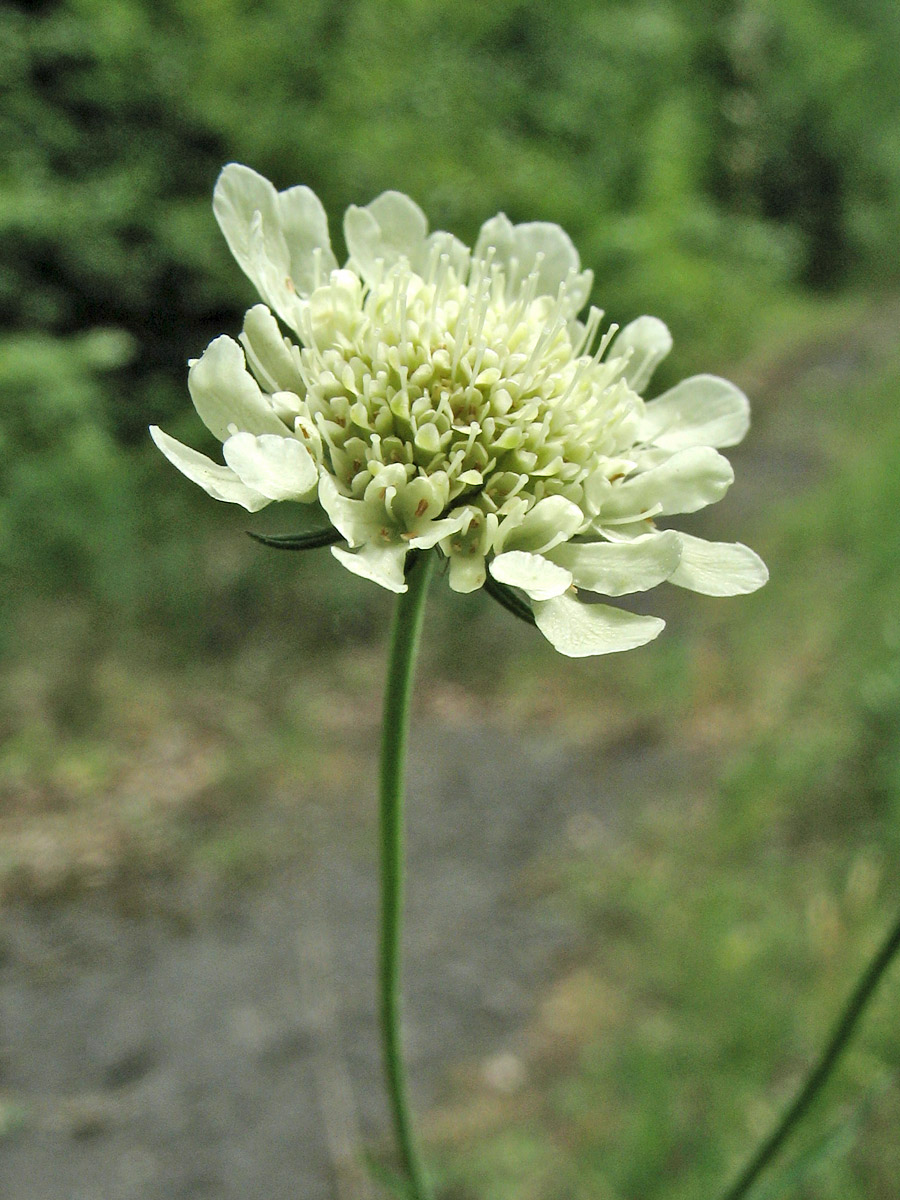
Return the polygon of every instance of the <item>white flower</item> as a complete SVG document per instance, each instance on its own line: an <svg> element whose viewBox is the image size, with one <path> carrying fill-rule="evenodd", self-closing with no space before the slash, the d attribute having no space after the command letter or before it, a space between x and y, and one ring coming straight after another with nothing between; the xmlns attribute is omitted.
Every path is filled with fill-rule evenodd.
<svg viewBox="0 0 900 1200"><path fill-rule="evenodd" d="M429 233L425 216L410 198L393 191L345 214L344 233L351 258L341 269L332 253L324 210L311 190L298 186L280 193L248 167L226 166L215 188L214 211L230 248L267 303L249 310L239 342L219 336L190 367L189 388L198 414L223 445L224 467L152 428L153 439L172 464L215 497L256 511L275 499L309 504L334 531L332 552L351 570L393 591L405 591L404 566L410 550L434 550L449 561L449 587L465 593L483 587L533 620L558 651L579 656L629 649L653 639L664 626L659 619L580 599L582 591L614 597L651 588L665 580L712 596L752 592L768 578L763 562L744 545L713 543L657 526L656 519L695 511L721 498L734 476L718 449L739 443L748 428L748 402L734 385L711 375L695 376L647 403L640 396L672 342L664 323L648 316L597 338L602 312L592 307L584 324L577 319L593 282L564 230L548 222L512 225L502 213L485 223L472 251L447 232ZM270 309L290 328L293 337L284 338Z"/></svg>

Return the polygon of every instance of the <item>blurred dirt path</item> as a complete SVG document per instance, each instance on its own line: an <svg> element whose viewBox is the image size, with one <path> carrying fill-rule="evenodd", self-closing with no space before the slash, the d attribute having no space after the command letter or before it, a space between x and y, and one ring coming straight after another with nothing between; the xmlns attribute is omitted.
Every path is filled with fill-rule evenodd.
<svg viewBox="0 0 900 1200"><path fill-rule="evenodd" d="M287 871L259 886L235 891L152 896L146 914L125 914L106 896L57 907L19 907L5 912L0 945L0 1114L0 1195L11 1200L252 1200L365 1200L367 1183L360 1167L363 1143L378 1149L386 1133L375 1018L376 858L371 830L347 828L338 804L310 812L320 856L312 871ZM574 753L550 735L524 739L483 724L431 724L414 730L410 768L406 1002L407 1055L416 1106L425 1117L453 1063L515 1050L516 1034L532 1010L541 983L574 936L533 885L534 864L589 825L614 835L618 815L648 786L670 786L686 768L650 744L601 761L600 753Z"/></svg>

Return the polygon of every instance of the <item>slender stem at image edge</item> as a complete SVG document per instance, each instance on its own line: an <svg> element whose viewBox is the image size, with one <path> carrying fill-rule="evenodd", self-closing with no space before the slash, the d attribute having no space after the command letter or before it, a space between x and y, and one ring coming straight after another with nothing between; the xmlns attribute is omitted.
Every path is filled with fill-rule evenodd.
<svg viewBox="0 0 900 1200"><path fill-rule="evenodd" d="M898 919L859 979L855 988L837 1022L829 1040L798 1094L768 1138L762 1144L730 1188L722 1195L722 1200L742 1200L748 1194L760 1175L775 1157L795 1127L802 1118L834 1070L880 980L900 949L900 919Z"/></svg>
<svg viewBox="0 0 900 1200"><path fill-rule="evenodd" d="M406 575L408 590L398 595L392 630L383 716L380 775L381 867L380 1017L389 1103L401 1162L409 1183L411 1200L431 1200L432 1193L415 1146L411 1125L401 1041L401 970L404 851L404 825L403 814L405 762L411 689L427 591L433 567L433 554L420 553L410 557Z"/></svg>

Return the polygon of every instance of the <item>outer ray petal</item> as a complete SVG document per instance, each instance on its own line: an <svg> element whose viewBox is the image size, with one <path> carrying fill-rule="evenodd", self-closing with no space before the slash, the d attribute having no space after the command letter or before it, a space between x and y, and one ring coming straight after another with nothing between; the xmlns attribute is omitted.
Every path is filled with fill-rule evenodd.
<svg viewBox="0 0 900 1200"><path fill-rule="evenodd" d="M269 392L289 391L302 396L306 390L296 362L271 312L265 305L260 304L252 307L245 315L240 341L246 353L248 364L259 382Z"/></svg>
<svg viewBox="0 0 900 1200"><path fill-rule="evenodd" d="M695 446L727 447L740 443L749 428L749 402L741 390L726 380L712 375L698 375L685 380L646 405L640 429L641 439L671 450L677 450Z"/></svg>
<svg viewBox="0 0 900 1200"><path fill-rule="evenodd" d="M625 517L637 519L654 512L659 515L694 512L720 499L733 481L733 470L727 459L710 447L695 447L676 452L665 462L617 484L603 503L598 523Z"/></svg>
<svg viewBox="0 0 900 1200"><path fill-rule="evenodd" d="M437 252L439 256L446 255L458 279L463 279L468 271L471 255L469 248L462 242L450 233L443 231L435 231L425 239L423 256L417 267L420 271L425 269L432 254Z"/></svg>
<svg viewBox="0 0 900 1200"><path fill-rule="evenodd" d="M489 567L491 575L498 581L521 589L533 600L546 600L563 594L572 584L572 572L538 555L521 551L512 551L498 555L492 560Z"/></svg>
<svg viewBox="0 0 900 1200"><path fill-rule="evenodd" d="M217 500L238 504L251 512L257 512L271 502L269 498L244 484L230 468L216 463L201 453L179 442L155 426L150 426L150 433L154 442L167 459L183 474Z"/></svg>
<svg viewBox="0 0 900 1200"><path fill-rule="evenodd" d="M340 493L332 477L323 470L320 474L318 491L319 501L334 526L344 537L352 549L361 546L379 537L380 530L377 518L371 507L365 502L346 497Z"/></svg>
<svg viewBox="0 0 900 1200"><path fill-rule="evenodd" d="M584 523L584 514L575 504L560 496L553 496L539 501L522 518L514 517L500 524L495 541L495 549L499 552L506 550L523 550L535 553L543 553L574 535Z"/></svg>
<svg viewBox="0 0 900 1200"><path fill-rule="evenodd" d="M241 432L226 440L223 446L223 453L227 464L247 486L272 500L292 500L304 502L315 499L318 481L318 469L307 449L301 442L290 436L262 435L258 437Z"/></svg>
<svg viewBox="0 0 900 1200"><path fill-rule="evenodd" d="M483 224L473 254L473 258L485 260L491 246L495 251L495 261L505 269L508 290L514 289L536 269L538 275L536 294L556 296L560 283L567 282L567 310L572 317L584 306L590 293L593 277L592 271L581 272L579 256L570 238L560 226L549 222L531 222L513 226L505 214L501 213Z"/></svg>
<svg viewBox="0 0 900 1200"><path fill-rule="evenodd" d="M319 277L325 276L338 265L331 250L324 209L312 191L302 186L278 193L270 182L248 167L231 162L221 172L214 191L213 208L220 227L236 260L257 288L264 300L293 328L297 327L297 297L307 295Z"/></svg>
<svg viewBox="0 0 900 1200"><path fill-rule="evenodd" d="M751 593L764 585L768 578L768 570L757 554L743 544L710 542L687 534L677 534L682 546L681 564L670 577L670 582L697 592L713 596L725 596Z"/></svg>
<svg viewBox="0 0 900 1200"><path fill-rule="evenodd" d="M189 369L188 385L195 408L206 426L220 441L224 441L235 428L257 435L267 433L285 435L285 425L273 410L270 402L246 368L243 351L238 343L226 336L219 336L207 347L200 359L193 361Z"/></svg>
<svg viewBox="0 0 900 1200"><path fill-rule="evenodd" d="M621 329L611 344L606 356L608 361L626 354L630 351L630 357L622 376L632 389L640 394L645 389L658 365L669 353L673 344L671 335L666 325L660 319L650 316L641 316Z"/></svg>
<svg viewBox="0 0 900 1200"><path fill-rule="evenodd" d="M421 209L405 194L394 191L386 191L364 208L352 206L345 213L344 228L345 238L351 259L367 282L372 283L379 275L378 260L383 260L384 268L388 269L405 256L414 267L420 265L428 229L427 220Z"/></svg>
<svg viewBox="0 0 900 1200"><path fill-rule="evenodd" d="M652 641L664 629L665 622L661 618L637 615L607 605L587 604L565 595L544 601L535 601L532 605L537 626L558 651L569 657L582 657L628 650Z"/></svg>
<svg viewBox="0 0 900 1200"><path fill-rule="evenodd" d="M394 546L380 547L369 544L356 552L352 552L336 546L331 547L332 554L350 571L395 593L408 591L404 576L404 567L407 550L402 546Z"/></svg>
<svg viewBox="0 0 900 1200"><path fill-rule="evenodd" d="M564 543L549 552L549 559L570 571L577 587L612 597L647 590L670 578L677 569L682 553L680 535L674 531L664 531L621 542Z"/></svg>
<svg viewBox="0 0 900 1200"><path fill-rule="evenodd" d="M309 187L299 185L278 193L278 217L290 258L290 275L296 292L301 296L307 296L337 268L337 261L331 249L327 215L319 199Z"/></svg>

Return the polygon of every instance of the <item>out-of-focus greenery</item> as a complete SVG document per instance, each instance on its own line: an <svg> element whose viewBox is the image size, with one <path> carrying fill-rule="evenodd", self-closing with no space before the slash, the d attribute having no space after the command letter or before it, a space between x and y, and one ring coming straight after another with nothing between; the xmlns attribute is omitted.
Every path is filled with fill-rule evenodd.
<svg viewBox="0 0 900 1200"><path fill-rule="evenodd" d="M779 293L802 286L829 288L896 270L882 249L900 222L900 82L893 57L900 38L898 6L879 0L645 0L641 3L448 0L387 4L379 0L202 0L47 0L0 10L0 147L0 388L3 392L2 437L7 455L30 460L3 479L3 560L15 573L40 561L45 591L76 582L98 597L126 592L137 601L158 511L162 464L136 478L132 447L147 459L146 425L153 420L192 437L183 367L217 333L235 330L252 291L230 259L210 213L210 189L225 160L244 160L283 186L305 181L320 194L331 214L338 246L342 210L391 186L409 191L435 224L471 239L481 221L501 208L515 218L562 222L596 273L595 299L618 321L649 310L667 318L681 347L678 368L732 357L751 344L761 316ZM153 565L164 573L170 605L183 570L165 572L162 551Z"/></svg>

